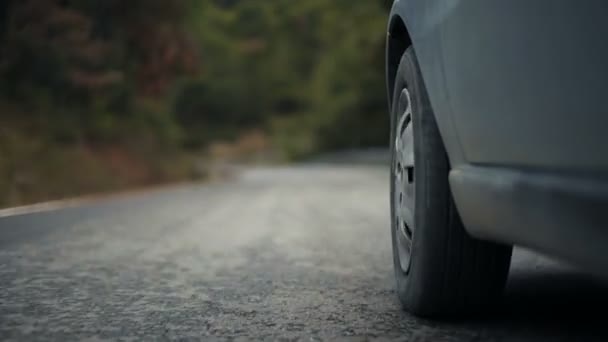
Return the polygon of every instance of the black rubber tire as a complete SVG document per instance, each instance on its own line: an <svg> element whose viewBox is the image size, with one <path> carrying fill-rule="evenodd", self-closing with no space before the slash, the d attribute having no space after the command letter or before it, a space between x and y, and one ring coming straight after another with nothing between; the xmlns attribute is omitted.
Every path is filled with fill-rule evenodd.
<svg viewBox="0 0 608 342"><path fill-rule="evenodd" d="M409 48L402 57L396 76L391 115L391 229L394 265L398 296L405 310L417 315L429 317L482 312L501 295L509 270L512 247L474 239L466 233L454 204L449 186L448 175L450 168L449 160L439 133L413 49ZM410 94L412 105L412 118L414 137L414 153L416 164L414 171L415 193L415 228L413 232L409 271L405 273L400 266L396 235L393 194L395 190L394 173L395 135L399 96L406 86Z"/></svg>

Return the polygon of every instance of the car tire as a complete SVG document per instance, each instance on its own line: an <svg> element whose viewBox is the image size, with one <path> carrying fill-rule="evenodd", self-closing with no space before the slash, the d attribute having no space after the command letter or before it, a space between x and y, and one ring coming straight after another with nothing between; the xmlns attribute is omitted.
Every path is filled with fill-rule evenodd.
<svg viewBox="0 0 608 342"><path fill-rule="evenodd" d="M495 301L504 288L509 269L512 247L475 239L467 234L457 212L450 190L448 176L450 165L421 76L414 51L411 47L403 54L396 76L391 115L391 229L394 266L398 296L405 310L420 316L437 316L479 312Z"/></svg>

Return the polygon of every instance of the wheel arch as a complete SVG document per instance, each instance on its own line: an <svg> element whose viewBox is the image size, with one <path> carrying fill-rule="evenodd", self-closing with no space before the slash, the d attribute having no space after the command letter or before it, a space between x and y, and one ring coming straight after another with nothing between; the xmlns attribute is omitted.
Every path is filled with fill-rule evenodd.
<svg viewBox="0 0 608 342"><path fill-rule="evenodd" d="M400 60L403 54L412 44L412 40L404 20L400 15L395 14L390 17L388 27L386 49L386 76L388 100L389 112L392 103L392 99L394 91L395 79Z"/></svg>
<svg viewBox="0 0 608 342"><path fill-rule="evenodd" d="M423 84L429 96L436 122L439 127L440 134L452 166L463 164L466 160L454 125L444 80L443 67L441 63L442 55L441 49L437 42L428 37L420 40L424 32L431 32L434 23L429 21L428 16L410 17L407 13L416 12L416 8L408 8L403 6L419 4L415 1L395 1L389 17L387 31L386 54L386 81L388 108L390 114L393 100L396 74L402 55L408 48L412 47L416 50L415 40L418 44L417 57L427 56L426 63L418 59L421 69L426 64L427 74L421 70ZM425 76L431 76L428 81Z"/></svg>

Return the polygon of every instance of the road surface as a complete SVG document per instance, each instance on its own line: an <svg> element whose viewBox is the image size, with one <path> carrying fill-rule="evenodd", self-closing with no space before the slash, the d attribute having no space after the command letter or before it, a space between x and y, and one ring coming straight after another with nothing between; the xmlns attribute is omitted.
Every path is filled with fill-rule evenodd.
<svg viewBox="0 0 608 342"><path fill-rule="evenodd" d="M415 318L401 311L394 292L388 224L388 178L386 168L377 165L317 164L243 170L235 180L149 192L65 209L0 218L0 340L106 340L225 339L302 340L369 339L409 341L538 341L607 340L604 315L608 294L603 285L575 270L523 250L516 250L505 301L495 312L481 318L439 323Z"/></svg>

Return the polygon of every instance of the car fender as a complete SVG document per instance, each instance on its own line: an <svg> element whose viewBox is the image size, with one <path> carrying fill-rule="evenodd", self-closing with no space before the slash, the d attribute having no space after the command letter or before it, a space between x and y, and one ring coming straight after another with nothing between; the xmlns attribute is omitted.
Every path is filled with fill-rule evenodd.
<svg viewBox="0 0 608 342"><path fill-rule="evenodd" d="M402 45L412 45L416 54L422 76L445 147L452 165L456 166L466 162L455 127L446 85L442 50L441 45L441 24L445 19L458 4L461 0L396 0L393 4L389 17L387 32L386 70L389 107L392 99L394 79L399 59L407 47ZM400 25L404 25L406 32L405 37L398 30Z"/></svg>

